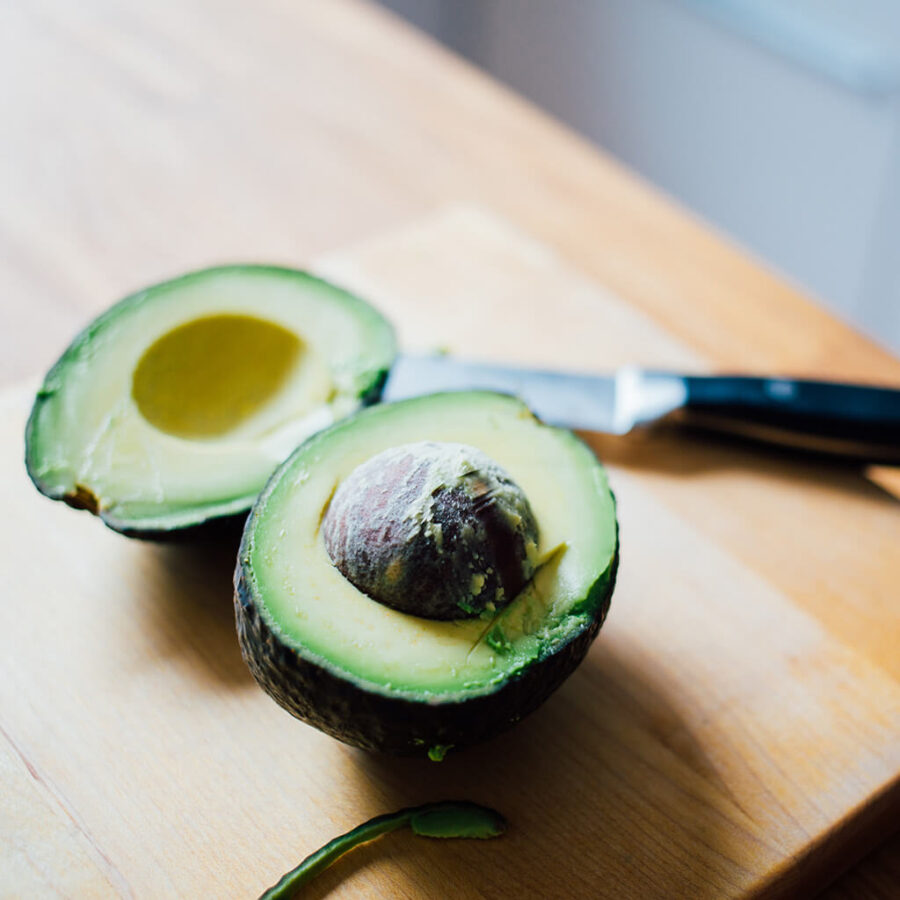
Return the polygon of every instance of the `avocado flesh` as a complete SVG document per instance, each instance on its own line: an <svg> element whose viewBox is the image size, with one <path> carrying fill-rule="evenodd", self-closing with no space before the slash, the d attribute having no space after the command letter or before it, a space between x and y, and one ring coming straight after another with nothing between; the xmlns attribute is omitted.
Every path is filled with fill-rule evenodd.
<svg viewBox="0 0 900 900"><path fill-rule="evenodd" d="M467 743L477 731L477 740L511 723L557 686L582 658L606 612L615 577L618 544L614 502L603 468L587 447L569 432L543 425L515 398L486 392L467 392L423 397L366 410L307 440L273 477L247 523L238 564L236 610L244 655L260 683L288 709L336 736L362 746L412 753L420 745ZM388 447L422 441L458 442L478 448L508 471L530 502L539 527L538 569L530 584L505 609L493 616L452 621L419 618L377 603L358 590L334 567L325 550L320 522L337 485L365 460ZM472 723L445 710L496 695L515 683L513 700L488 713L498 721ZM351 716L357 699L360 717L402 716L403 721L340 722L323 709L329 692L343 694L336 708ZM429 721L416 729L414 707ZM533 673L538 682L528 687L521 683ZM442 727L453 717L453 728Z"/></svg>
<svg viewBox="0 0 900 900"><path fill-rule="evenodd" d="M183 528L248 509L274 468L308 435L377 398L395 352L392 328L376 311L356 297L304 272L265 266L231 266L199 271L130 296L99 317L73 342L47 376L37 398L26 433L26 459L30 475L43 494L98 513L115 529L153 534Z"/></svg>

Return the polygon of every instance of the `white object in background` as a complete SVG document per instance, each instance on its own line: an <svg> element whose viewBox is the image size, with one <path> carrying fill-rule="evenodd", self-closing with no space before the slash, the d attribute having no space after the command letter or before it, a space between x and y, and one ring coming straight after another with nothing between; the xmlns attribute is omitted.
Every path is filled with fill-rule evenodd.
<svg viewBox="0 0 900 900"><path fill-rule="evenodd" d="M887 0L554 0L381 0L602 145L734 237L876 339L900 352L900 3Z"/></svg>

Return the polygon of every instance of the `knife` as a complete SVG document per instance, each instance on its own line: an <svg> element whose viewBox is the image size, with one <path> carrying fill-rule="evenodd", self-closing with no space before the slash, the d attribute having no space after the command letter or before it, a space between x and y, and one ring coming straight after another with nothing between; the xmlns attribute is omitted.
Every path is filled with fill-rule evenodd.
<svg viewBox="0 0 900 900"><path fill-rule="evenodd" d="M626 367L608 375L524 369L465 360L445 355L402 355L392 369L383 396L390 401L436 392L477 389L493 390L518 396L546 423L622 436L640 427L667 420L738 434L757 440L874 463L900 463L900 389L823 381L732 375L693 375Z"/></svg>

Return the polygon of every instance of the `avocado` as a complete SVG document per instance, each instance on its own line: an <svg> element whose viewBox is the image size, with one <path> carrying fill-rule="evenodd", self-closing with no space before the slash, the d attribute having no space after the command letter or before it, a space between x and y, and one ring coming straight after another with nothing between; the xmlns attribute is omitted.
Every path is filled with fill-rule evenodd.
<svg viewBox="0 0 900 900"><path fill-rule="evenodd" d="M246 512L274 469L308 435L378 399L396 350L392 326L365 301L306 272L272 266L234 265L201 270L148 288L119 301L78 335L47 375L37 396L26 430L26 463L30 477L43 494L97 514L109 527L130 535L160 538Z"/></svg>
<svg viewBox="0 0 900 900"><path fill-rule="evenodd" d="M362 748L441 759L445 752L489 738L516 722L546 699L581 662L607 613L617 571L618 535L614 501L602 464L573 433L541 424L518 399L489 391L435 394L366 409L312 436L275 472L247 519L235 573L237 630L244 658L258 683L289 712L342 741Z"/></svg>

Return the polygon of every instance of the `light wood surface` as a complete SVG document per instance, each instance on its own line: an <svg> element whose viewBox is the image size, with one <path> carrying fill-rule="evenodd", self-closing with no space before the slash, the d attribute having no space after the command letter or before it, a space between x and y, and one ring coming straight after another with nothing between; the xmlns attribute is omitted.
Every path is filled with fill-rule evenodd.
<svg viewBox="0 0 900 900"><path fill-rule="evenodd" d="M450 878L475 897L522 894L513 865L521 863L552 896L588 888L616 896L672 892L713 896L820 880L875 844L899 818L896 779L897 506L856 474L817 469L715 443L594 444L615 466L635 573L617 596L610 624L584 670L519 734L439 770L366 760L291 721L250 686L234 647L228 604L228 552L201 554L129 544L83 517L40 500L21 479L21 424L28 393L17 389L3 396L1 496L16 513L3 523L4 591L0 893L15 895L140 896L250 895L322 838L398 800L431 798L438 787L497 802L519 825L502 848L403 842L366 849L324 883L351 895L442 896ZM89 317L129 290L203 264L246 259L301 264L315 259L347 280L363 279L387 308L402 311L406 339L523 360L607 367L628 353L661 362L900 382L900 363L836 321L564 129L373 7L347 0L244 3L33 0L0 8L0 100L5 128L0 160L0 381L42 372ZM891 896L897 840L835 888L830 896ZM661 606L646 607L645 589L707 631L698 672L694 644L667 643ZM679 567L673 584L648 583L656 551L673 555L702 548L703 570ZM814 753L795 781L779 769L802 756L811 735L837 743L831 763ZM465 256L482 247L482 267L466 270L433 243L449 228ZM731 587L720 624L695 621L726 574ZM742 665L710 672L737 626L751 635L727 657ZM683 841L654 844L663 816L677 811L686 819L662 829ZM756 647L785 686L764 697L769 668L749 655ZM502 322L474 313L474 296L505 311ZM555 312L559 280L569 294L570 320ZM475 204L491 213L439 212L449 204ZM742 703L750 676L761 678L748 712ZM403 247L445 267L439 279ZM490 754L522 756L507 772ZM451 295L457 270L466 278L465 296Z"/></svg>
<svg viewBox="0 0 900 900"><path fill-rule="evenodd" d="M496 805L513 823L509 836L489 844L433 843L398 837L361 851L326 874L312 896L387 897L454 897L662 897L795 896L821 886L862 842L872 841L897 811L900 763L900 688L895 677L900 618L889 602L900 530L897 504L861 477L731 445L708 445L672 436L623 442L586 436L611 465L622 529L622 568L610 618L584 665L548 704L509 735L438 764L377 757L345 747L290 718L254 686L239 657L229 608L233 546L165 547L125 540L89 517L40 498L26 480L21 461L21 433L30 391L11 389L0 412L0 483L10 514L0 524L0 546L12 549L5 574L9 597L22 598L0 634L0 696L13 797L9 868L21 897L53 890L89 895L246 897L261 889L325 839L380 811L451 795ZM454 351L543 364L559 360L583 368L647 361L703 369L703 357L515 227L480 209L453 208L321 260L316 268L369 296L399 324L402 344L419 350L439 343ZM867 580L866 595L847 588L852 578ZM554 315L540 312L552 292Z"/></svg>

